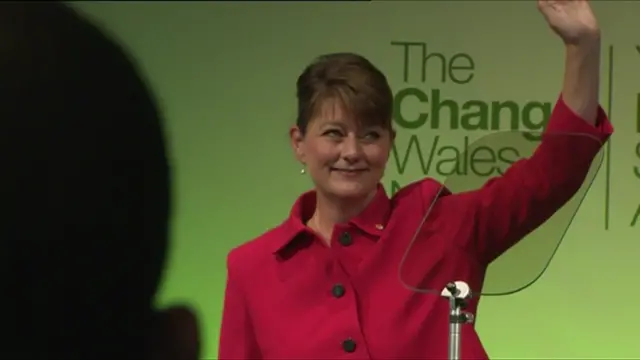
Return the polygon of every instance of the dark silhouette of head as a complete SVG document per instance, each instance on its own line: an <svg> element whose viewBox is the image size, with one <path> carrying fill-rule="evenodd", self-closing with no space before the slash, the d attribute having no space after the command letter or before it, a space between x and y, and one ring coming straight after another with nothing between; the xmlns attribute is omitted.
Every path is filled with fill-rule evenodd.
<svg viewBox="0 0 640 360"><path fill-rule="evenodd" d="M88 20L60 2L2 2L0 6L0 186L0 283L3 287L0 322L8 333L0 338L0 359L149 359L152 353L158 358L197 358L196 322L188 310L178 308L163 312L154 310L155 295L161 280L168 243L170 208L170 173L163 137L161 118L153 97L132 62L119 46Z"/></svg>

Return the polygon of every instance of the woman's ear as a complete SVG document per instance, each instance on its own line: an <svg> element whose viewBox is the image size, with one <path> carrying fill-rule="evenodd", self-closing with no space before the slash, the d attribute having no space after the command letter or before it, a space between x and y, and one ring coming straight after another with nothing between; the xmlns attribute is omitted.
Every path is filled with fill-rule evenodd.
<svg viewBox="0 0 640 360"><path fill-rule="evenodd" d="M293 125L289 132L291 145L295 156L298 161L305 164L304 138L304 135L298 126Z"/></svg>

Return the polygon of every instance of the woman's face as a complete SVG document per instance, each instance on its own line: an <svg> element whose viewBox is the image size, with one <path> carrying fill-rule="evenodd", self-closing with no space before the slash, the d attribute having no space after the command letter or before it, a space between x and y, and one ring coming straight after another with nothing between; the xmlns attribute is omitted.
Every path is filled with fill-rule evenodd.
<svg viewBox="0 0 640 360"><path fill-rule="evenodd" d="M332 101L324 104L316 116L309 121L305 134L302 134L299 128L293 127L290 132L292 143L297 159L305 165L318 190L324 194L332 197L353 199L366 197L376 190L381 179L390 153L394 135L390 130L377 126L371 126L361 125L346 112L338 102Z"/></svg>

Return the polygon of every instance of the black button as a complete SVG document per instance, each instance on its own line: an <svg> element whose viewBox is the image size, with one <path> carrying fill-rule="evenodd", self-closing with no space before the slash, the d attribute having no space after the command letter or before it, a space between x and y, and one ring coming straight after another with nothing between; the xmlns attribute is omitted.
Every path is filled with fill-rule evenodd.
<svg viewBox="0 0 640 360"><path fill-rule="evenodd" d="M345 232L341 234L339 238L339 243L344 246L349 246L353 243L351 235L349 232Z"/></svg>
<svg viewBox="0 0 640 360"><path fill-rule="evenodd" d="M348 353L353 353L356 349L356 343L351 339L346 339L342 344L343 350Z"/></svg>
<svg viewBox="0 0 640 360"><path fill-rule="evenodd" d="M340 284L337 284L333 286L332 291L333 296L337 298L341 298L345 293L346 292L344 286Z"/></svg>

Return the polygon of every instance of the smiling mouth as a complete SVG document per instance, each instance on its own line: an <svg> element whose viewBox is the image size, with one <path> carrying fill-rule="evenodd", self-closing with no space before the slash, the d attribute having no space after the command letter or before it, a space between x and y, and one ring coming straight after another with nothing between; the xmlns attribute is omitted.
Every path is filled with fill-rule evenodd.
<svg viewBox="0 0 640 360"><path fill-rule="evenodd" d="M361 173L367 171L367 169L345 169L331 168L331 171L334 171L343 173L352 174Z"/></svg>

